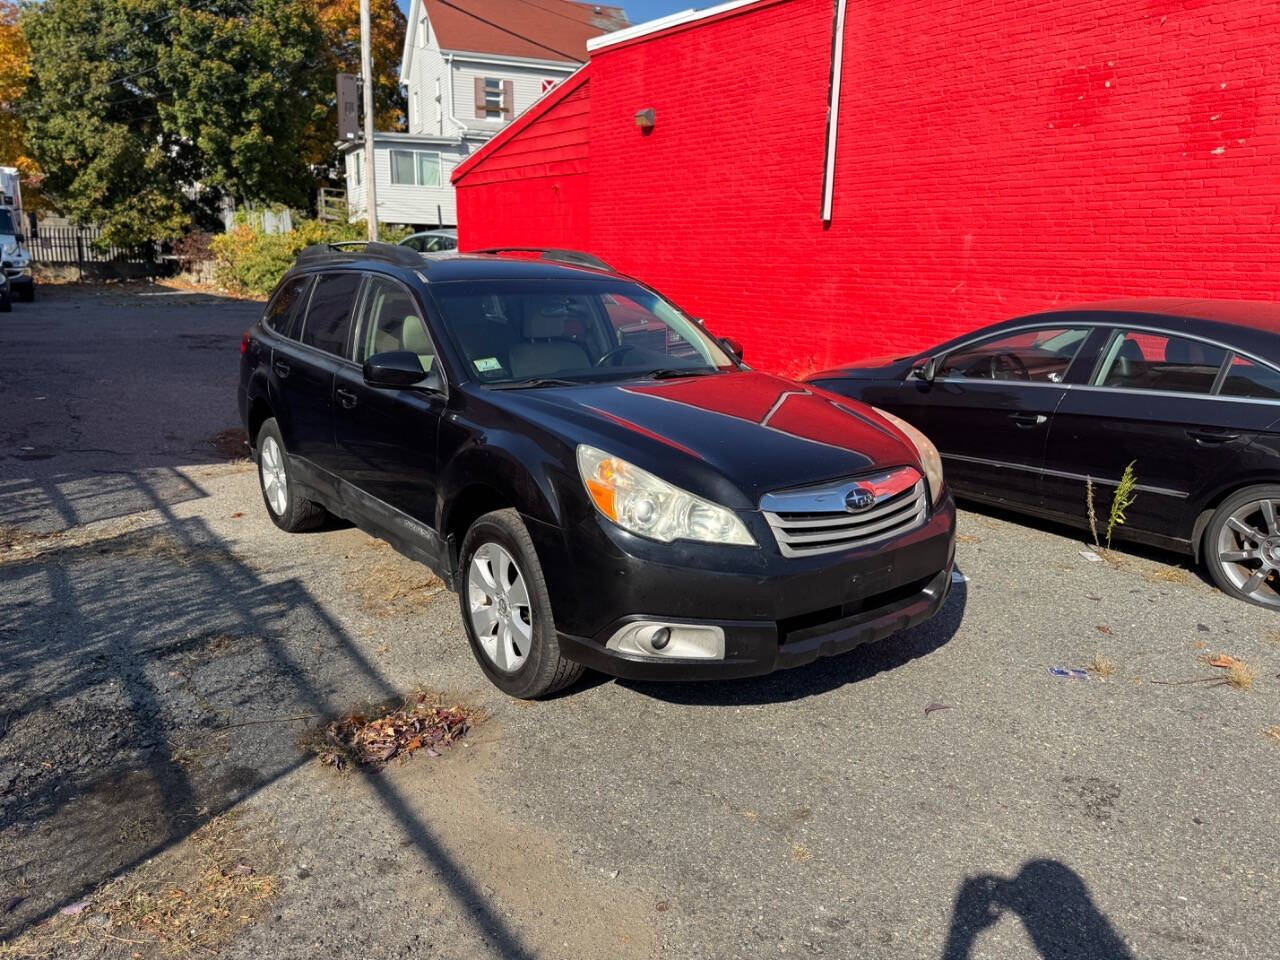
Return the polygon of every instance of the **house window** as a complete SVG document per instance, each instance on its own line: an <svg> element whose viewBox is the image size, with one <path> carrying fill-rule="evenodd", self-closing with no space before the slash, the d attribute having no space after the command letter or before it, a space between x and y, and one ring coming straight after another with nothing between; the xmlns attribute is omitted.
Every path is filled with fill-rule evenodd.
<svg viewBox="0 0 1280 960"><path fill-rule="evenodd" d="M505 120L514 117L514 93L512 81L489 77L475 77L475 116L479 118Z"/></svg>
<svg viewBox="0 0 1280 960"><path fill-rule="evenodd" d="M419 94L416 90L411 93L411 120L414 130L420 129L422 121Z"/></svg>
<svg viewBox="0 0 1280 960"><path fill-rule="evenodd" d="M438 187L442 184L441 158L439 153L434 152L394 149L390 151L391 175L391 183L396 184L429 187Z"/></svg>
<svg viewBox="0 0 1280 960"><path fill-rule="evenodd" d="M362 153L358 151L353 154L352 175L353 182L355 186L360 186L362 181Z"/></svg>

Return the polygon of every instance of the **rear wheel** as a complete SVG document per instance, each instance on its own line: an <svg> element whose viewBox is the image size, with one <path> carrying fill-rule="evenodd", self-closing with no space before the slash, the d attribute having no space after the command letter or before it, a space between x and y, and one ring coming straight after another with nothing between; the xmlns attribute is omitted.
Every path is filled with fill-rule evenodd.
<svg viewBox="0 0 1280 960"><path fill-rule="evenodd" d="M287 532L297 532L315 528L325 520L327 513L322 506L301 496L295 484L290 463L276 421L268 418L259 429L256 448L258 452L258 472L264 503L273 522Z"/></svg>
<svg viewBox="0 0 1280 960"><path fill-rule="evenodd" d="M506 509L485 514L475 521L465 536L460 553L459 596L463 621L474 656L490 681L510 696L528 699L543 696L574 682L584 669L561 655L545 581L528 531L516 510Z"/></svg>
<svg viewBox="0 0 1280 960"><path fill-rule="evenodd" d="M1219 587L1232 596L1266 607L1280 610L1280 485L1261 485L1243 489L1225 499L1214 513L1204 531L1203 552L1208 570Z"/></svg>

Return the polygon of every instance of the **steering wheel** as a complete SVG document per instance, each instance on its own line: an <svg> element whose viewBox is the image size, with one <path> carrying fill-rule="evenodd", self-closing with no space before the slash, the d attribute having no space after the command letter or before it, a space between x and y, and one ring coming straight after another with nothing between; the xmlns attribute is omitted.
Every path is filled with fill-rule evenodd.
<svg viewBox="0 0 1280 960"><path fill-rule="evenodd" d="M633 345L627 344L623 344L607 351L598 358L594 365L596 367L604 366L609 361L613 358L621 355L634 349Z"/></svg>
<svg viewBox="0 0 1280 960"><path fill-rule="evenodd" d="M990 357L990 365L991 379L995 380L1002 379L1018 379L1030 381L1031 377L1028 369L1023 361L1015 354L1006 352L994 354ZM1011 372L1014 376L1000 376L1001 370Z"/></svg>

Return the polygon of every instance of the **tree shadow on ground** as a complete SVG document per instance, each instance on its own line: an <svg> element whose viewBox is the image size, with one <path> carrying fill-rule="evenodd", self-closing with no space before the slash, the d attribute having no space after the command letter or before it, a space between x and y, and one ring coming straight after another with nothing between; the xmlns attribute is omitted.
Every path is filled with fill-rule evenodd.
<svg viewBox="0 0 1280 960"><path fill-rule="evenodd" d="M993 875L980 875L967 878L957 894L942 960L971 960L981 954L975 952L979 934L997 923L1006 912L1020 919L1040 956L1045 960L1134 960L1134 956L1094 902L1083 879L1066 865L1056 860L1038 859L1026 863L1012 879Z"/></svg>

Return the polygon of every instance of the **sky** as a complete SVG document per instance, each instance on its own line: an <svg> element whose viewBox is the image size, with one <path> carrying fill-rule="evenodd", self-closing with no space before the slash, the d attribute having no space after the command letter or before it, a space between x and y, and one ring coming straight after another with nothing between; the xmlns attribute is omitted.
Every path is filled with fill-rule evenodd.
<svg viewBox="0 0 1280 960"><path fill-rule="evenodd" d="M721 0L621 0L622 5L631 23L642 23L672 13L694 8L702 8L714 5ZM401 7L407 13L409 6L409 0L398 0ZM620 0L608 0L613 5L618 5Z"/></svg>

